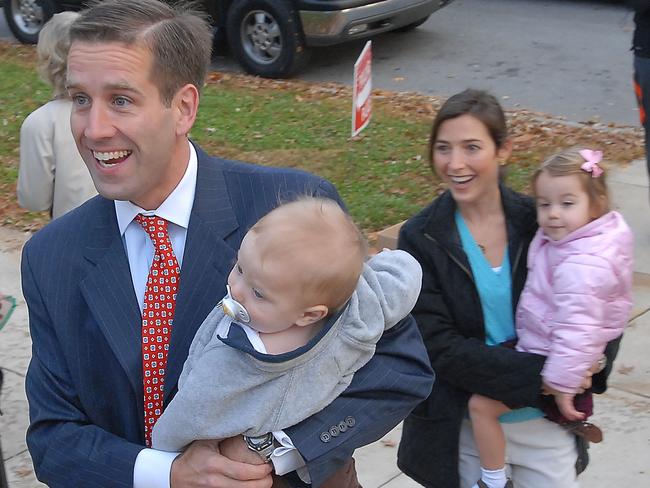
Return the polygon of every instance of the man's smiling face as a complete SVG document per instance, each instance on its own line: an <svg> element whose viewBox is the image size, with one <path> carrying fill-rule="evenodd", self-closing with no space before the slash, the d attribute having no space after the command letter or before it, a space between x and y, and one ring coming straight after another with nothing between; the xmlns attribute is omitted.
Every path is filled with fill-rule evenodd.
<svg viewBox="0 0 650 488"><path fill-rule="evenodd" d="M145 209L156 209L173 190L184 174L188 159L186 137L179 128L180 113L176 96L167 107L162 101L158 87L151 80L153 59L150 51L142 45L129 46L116 42L92 42L74 41L69 52L67 79L68 92L73 102L71 125L75 140L99 193L109 199L129 200Z"/></svg>

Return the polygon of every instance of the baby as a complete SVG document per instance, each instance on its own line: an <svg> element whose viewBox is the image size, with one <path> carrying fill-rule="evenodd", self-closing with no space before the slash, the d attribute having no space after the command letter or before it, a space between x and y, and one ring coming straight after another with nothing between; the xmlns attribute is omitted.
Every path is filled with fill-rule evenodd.
<svg viewBox="0 0 650 488"><path fill-rule="evenodd" d="M416 302L421 286L421 267L407 252L385 250L366 261L366 243L358 228L334 200L305 197L276 208L257 222L244 237L234 266L228 278L227 295L207 317L194 338L179 381L179 390L153 429L153 448L174 451L180 450L196 439L223 439L240 434L255 437L290 427L324 408L346 389L356 371L369 361L384 330L393 326L408 314Z"/></svg>

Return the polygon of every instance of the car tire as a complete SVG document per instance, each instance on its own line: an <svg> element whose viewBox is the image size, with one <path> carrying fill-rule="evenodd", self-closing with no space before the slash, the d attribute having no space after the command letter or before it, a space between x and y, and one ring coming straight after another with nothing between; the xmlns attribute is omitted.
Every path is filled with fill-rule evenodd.
<svg viewBox="0 0 650 488"><path fill-rule="evenodd" d="M424 23L428 20L430 16L427 16L423 18L416 21L412 23L397 29L394 31L399 33L412 31L414 29L418 27Z"/></svg>
<svg viewBox="0 0 650 488"><path fill-rule="evenodd" d="M28 44L35 44L38 40L39 33L44 24L49 20L56 11L56 6L52 0L4 0L4 11L7 23L12 33L20 42Z"/></svg>
<svg viewBox="0 0 650 488"><path fill-rule="evenodd" d="M235 0L228 11L227 20L227 36L230 49L237 60L248 73L269 78L281 78L288 77L295 73L306 63L308 56L298 15L289 0Z"/></svg>

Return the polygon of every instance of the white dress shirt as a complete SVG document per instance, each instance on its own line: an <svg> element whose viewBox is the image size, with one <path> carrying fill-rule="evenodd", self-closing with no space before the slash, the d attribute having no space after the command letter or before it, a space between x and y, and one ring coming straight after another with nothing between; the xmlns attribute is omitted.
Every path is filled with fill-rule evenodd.
<svg viewBox="0 0 650 488"><path fill-rule="evenodd" d="M198 163L195 148L188 142L190 149L190 156L186 172L177 186L162 204L155 210L147 211L128 201L114 201L115 209L119 228L124 244L130 268L133 285L140 309L142 312L148 275L155 251L152 241L141 226L134 219L139 213L161 217L169 221L169 234L173 250L181 270L187 233L196 188ZM172 463L179 454L147 448L141 450L136 459L134 469L134 488L170 488L170 476ZM280 444L271 457L276 473L282 475L300 468L301 477L305 477L305 462L287 435L283 431L273 433Z"/></svg>

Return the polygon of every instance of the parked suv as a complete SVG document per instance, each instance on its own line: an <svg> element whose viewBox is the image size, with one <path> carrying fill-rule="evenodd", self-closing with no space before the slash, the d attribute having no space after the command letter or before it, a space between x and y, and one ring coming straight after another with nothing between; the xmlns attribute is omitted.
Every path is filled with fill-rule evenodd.
<svg viewBox="0 0 650 488"><path fill-rule="evenodd" d="M233 54L247 72L266 77L288 77L298 70L307 62L309 46L328 46L389 31L407 31L424 23L432 13L454 0L202 0L204 7L211 17L216 30L215 42L220 43L227 41ZM80 9L84 0L4 0L4 9L8 24L17 39L26 43L36 43L41 26L57 11L68 9Z"/></svg>

